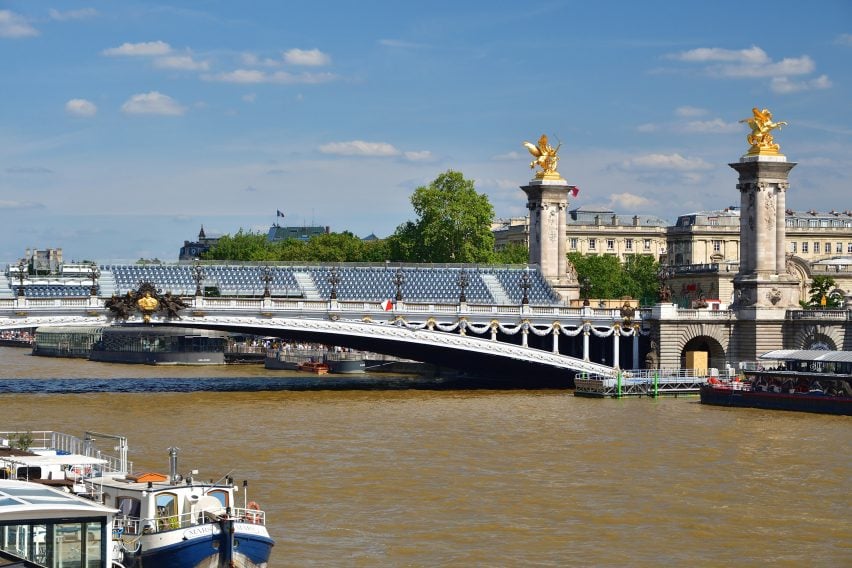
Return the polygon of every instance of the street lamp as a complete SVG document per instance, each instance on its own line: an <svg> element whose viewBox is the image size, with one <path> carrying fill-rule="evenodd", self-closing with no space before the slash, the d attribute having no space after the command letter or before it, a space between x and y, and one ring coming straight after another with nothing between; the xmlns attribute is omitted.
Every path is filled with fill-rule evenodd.
<svg viewBox="0 0 852 568"><path fill-rule="evenodd" d="M18 296L23 298L24 294L24 275L27 268L27 262L23 258L19 260L18 267L18 275L19 279Z"/></svg>
<svg viewBox="0 0 852 568"><path fill-rule="evenodd" d="M469 283L469 277L466 272L464 268L462 268L458 277L458 285L460 289L459 299L459 303L466 303L466 297L465 290Z"/></svg>
<svg viewBox="0 0 852 568"><path fill-rule="evenodd" d="M531 287L531 279L529 273L529 269L527 266L521 274L520 282L520 286L523 290L522 305L529 305L529 297L528 293Z"/></svg>
<svg viewBox="0 0 852 568"><path fill-rule="evenodd" d="M270 284L273 278L271 274L271 270L269 266L264 266L261 277L264 283L264 288L263 297L268 299L271 295L270 288Z"/></svg>
<svg viewBox="0 0 852 568"><path fill-rule="evenodd" d="M198 296L204 295L202 294L201 283L204 276L204 272L202 267L197 259L196 260L192 269L194 278L196 285L195 295Z"/></svg>
<svg viewBox="0 0 852 568"><path fill-rule="evenodd" d="M330 299L337 299L337 285L340 283L341 279L336 266L332 266L329 273L327 280L331 286Z"/></svg>
<svg viewBox="0 0 852 568"><path fill-rule="evenodd" d="M92 284L90 290L90 296L96 296L98 292L97 287L97 280L100 275L100 271L97 266L93 261L90 266L88 276L92 279Z"/></svg>
<svg viewBox="0 0 852 568"><path fill-rule="evenodd" d="M405 277L402 268L398 267L393 278L393 282L396 287L396 301L403 301L402 290L402 286L405 281Z"/></svg>
<svg viewBox="0 0 852 568"><path fill-rule="evenodd" d="M583 299L583 306L588 306L591 287L591 280L588 276L584 276L580 278L580 289L581 295Z"/></svg>

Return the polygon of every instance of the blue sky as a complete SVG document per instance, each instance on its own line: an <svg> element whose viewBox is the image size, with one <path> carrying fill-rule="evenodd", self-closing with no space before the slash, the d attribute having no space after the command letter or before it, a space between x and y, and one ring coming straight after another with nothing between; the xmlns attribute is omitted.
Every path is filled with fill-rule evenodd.
<svg viewBox="0 0 852 568"><path fill-rule="evenodd" d="M333 230L385 236L414 215L409 200L414 189L449 169L460 170L488 195L499 217L525 214L523 186L532 176L523 143L545 133L562 143L559 173L582 190L571 207L607 206L621 213L653 213L672 220L682 213L737 204L736 173L727 166L747 151L745 119L757 105L790 125L775 135L783 153L799 164L791 173L788 206L795 209L852 210L852 2L658 2L340 2L220 1L159 3L0 0L0 262L20 259L26 247L63 247L66 259L133 260L143 257L175 260L182 241L196 236L202 223L209 234L268 229L281 209L285 224L328 224Z"/></svg>

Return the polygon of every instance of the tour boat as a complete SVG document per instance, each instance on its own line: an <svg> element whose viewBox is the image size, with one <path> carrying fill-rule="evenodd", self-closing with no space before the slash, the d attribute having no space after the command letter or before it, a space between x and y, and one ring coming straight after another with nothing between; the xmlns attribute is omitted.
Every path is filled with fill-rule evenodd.
<svg viewBox="0 0 852 568"><path fill-rule="evenodd" d="M728 380L711 379L700 389L700 399L702 404L787 410L852 416L852 352L845 351L795 350L778 350L761 355L761 365L744 371L744 378Z"/></svg>
<svg viewBox="0 0 852 568"><path fill-rule="evenodd" d="M33 434L0 433L6 440L6 451L0 454L0 476L13 477L60 487L116 511L112 524L113 558L126 568L159 567L165 568L196 567L212 568L236 566L251 568L267 568L273 543L266 526L266 514L256 502L248 499L246 481L239 488L227 474L217 481L203 482L196 478L196 470L185 476L178 473L177 448L169 448L169 475L153 472L133 472L127 457L127 442L125 437L90 432L82 439L55 432L40 432ZM95 449L94 443L98 438L116 441L120 456L108 457Z"/></svg>
<svg viewBox="0 0 852 568"><path fill-rule="evenodd" d="M305 372L310 372L315 374L322 375L329 373L329 367L326 363L322 362L314 361L306 361L298 364L298 370Z"/></svg>

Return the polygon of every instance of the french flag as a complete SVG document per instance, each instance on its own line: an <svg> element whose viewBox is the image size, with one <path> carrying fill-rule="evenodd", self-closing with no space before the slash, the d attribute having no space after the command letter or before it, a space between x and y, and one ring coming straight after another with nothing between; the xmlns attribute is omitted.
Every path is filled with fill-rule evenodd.
<svg viewBox="0 0 852 568"><path fill-rule="evenodd" d="M575 186L569 186L569 190L571 194L571 196L576 198L580 191L579 187Z"/></svg>
<svg viewBox="0 0 852 568"><path fill-rule="evenodd" d="M384 311L388 311L392 310L394 305L393 301L388 299L389 300L384 300L380 305Z"/></svg>

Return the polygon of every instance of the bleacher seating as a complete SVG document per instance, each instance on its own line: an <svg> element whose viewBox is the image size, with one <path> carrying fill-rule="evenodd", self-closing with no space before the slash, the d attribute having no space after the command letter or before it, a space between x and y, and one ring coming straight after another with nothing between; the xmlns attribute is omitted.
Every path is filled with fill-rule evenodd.
<svg viewBox="0 0 852 568"><path fill-rule="evenodd" d="M403 276L401 292L404 302L458 303L461 290L459 283L463 271L468 281L464 291L468 304L495 304L495 296L508 297L512 303L520 304L523 297L522 283L526 269L483 266L442 266L420 265L341 265L334 266L338 279L336 289L338 301L380 301L396 298L397 288L395 281L399 270ZM304 297L305 291L300 286L295 274L310 276L320 298L330 299L332 265L255 265L203 264L202 269L202 288L216 287L222 296L262 296L265 286L264 278L267 270L270 278L269 287L272 297ZM186 264L113 264L100 266L102 275L111 275L115 283L115 293L120 295L138 288L141 283L150 282L164 293L187 296L195 295L196 279L193 266ZM561 303L538 269L528 269L529 286L528 295L530 303L549 305ZM89 289L83 286L25 286L25 294L30 297L88 295ZM489 284L481 277L489 273Z"/></svg>
<svg viewBox="0 0 852 568"><path fill-rule="evenodd" d="M51 298L74 297L90 296L90 286L43 285L24 285L24 296L28 298ZM17 296L19 285L12 286L15 296Z"/></svg>

